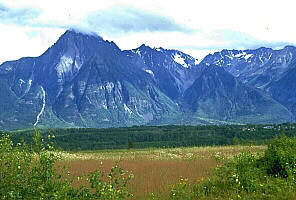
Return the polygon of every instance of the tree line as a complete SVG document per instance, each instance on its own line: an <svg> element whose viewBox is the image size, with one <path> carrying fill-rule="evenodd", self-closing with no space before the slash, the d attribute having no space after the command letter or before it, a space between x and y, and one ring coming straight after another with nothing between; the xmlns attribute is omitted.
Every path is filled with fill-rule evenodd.
<svg viewBox="0 0 296 200"><path fill-rule="evenodd" d="M181 125L153 126L137 126L121 128L106 128L102 129L94 128L81 128L59 129L44 129L40 130L41 133L46 139L48 135L55 135L55 147L57 148L70 151L89 150L112 149L141 148L166 148L175 147L198 146L228 145L243 144L267 144L272 139L283 134L290 136L294 136L296 124L292 123L283 123L285 124L251 125L206 125L189 126ZM32 136L36 130L19 130L8 132L8 133L13 141L18 142L23 141L27 143L32 143Z"/></svg>

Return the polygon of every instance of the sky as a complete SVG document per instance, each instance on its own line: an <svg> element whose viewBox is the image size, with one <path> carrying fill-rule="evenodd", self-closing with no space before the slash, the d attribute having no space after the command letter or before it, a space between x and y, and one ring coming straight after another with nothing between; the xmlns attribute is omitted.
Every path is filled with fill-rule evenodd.
<svg viewBox="0 0 296 200"><path fill-rule="evenodd" d="M74 28L87 32L95 32L107 40L114 41L122 50L136 48L143 44L153 47L161 47L169 49L177 49L189 54L198 59L202 59L206 54L225 49L255 49L263 46L278 49L282 48L287 45L296 45L296 27L294 23L296 16L294 7L295 3L291 0L274 1L270 0L250 0L246 1L234 0L105 0L0 0L0 63L10 60L14 60L28 56L39 56L57 40L67 29Z"/></svg>

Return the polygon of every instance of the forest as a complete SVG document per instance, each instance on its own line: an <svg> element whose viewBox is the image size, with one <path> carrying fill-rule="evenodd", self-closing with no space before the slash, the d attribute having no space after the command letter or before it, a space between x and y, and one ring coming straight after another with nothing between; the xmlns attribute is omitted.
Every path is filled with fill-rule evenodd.
<svg viewBox="0 0 296 200"><path fill-rule="evenodd" d="M62 150L73 151L101 150L105 149L154 148L190 147L191 146L210 146L233 145L239 144L248 145L248 144L257 145L268 144L271 139L284 134L289 137L294 136L296 124L292 123L283 123L285 124L247 125L219 125L203 126L205 125L189 126L172 125L162 126L138 126L119 128L107 128L103 129L91 128L50 129L43 129L39 130L45 139L50 135L55 137L54 141L55 147ZM32 137L35 131L36 130L23 130L7 132L15 143L23 141L27 143L32 143Z"/></svg>

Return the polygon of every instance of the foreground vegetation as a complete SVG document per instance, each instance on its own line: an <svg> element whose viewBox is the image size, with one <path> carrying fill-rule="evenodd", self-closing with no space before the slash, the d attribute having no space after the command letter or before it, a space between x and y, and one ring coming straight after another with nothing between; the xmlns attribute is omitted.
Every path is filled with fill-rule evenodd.
<svg viewBox="0 0 296 200"><path fill-rule="evenodd" d="M31 144L27 145L23 142L14 144L8 135L2 134L0 141L0 199L296 199L296 137L288 137L284 135L275 139L267 146L229 146L155 149L140 149L81 152L63 152L54 150L50 142L45 143L40 133L36 133ZM123 168L133 172L133 174L123 170ZM52 135L47 139L51 141Z"/></svg>
<svg viewBox="0 0 296 200"><path fill-rule="evenodd" d="M253 154L249 152L245 152L236 156L221 166L217 167L211 175L206 180L192 184L190 184L184 180L180 181L172 190L171 195L171 199L296 199L296 137L290 138L283 136L274 140L268 147L263 155L257 154Z"/></svg>
<svg viewBox="0 0 296 200"><path fill-rule="evenodd" d="M70 169L70 174L77 175L91 172L100 166L101 161L103 163L102 168L103 171L109 171L115 163L116 161L120 161L120 165L122 168L133 172L134 178L128 187L129 191L134 195L133 199L150 199L153 193L156 199L169 199L172 185L177 184L180 178L187 179L189 184L206 178L208 173L214 169L217 165L217 161L223 162L244 151L247 150L254 153L258 152L262 152L267 148L264 146L236 146L197 147L175 148L155 149L157 148L147 149L113 150L104 150L84 152L63 152L62 155L65 159L62 163L72 167Z"/></svg>
<svg viewBox="0 0 296 200"><path fill-rule="evenodd" d="M56 165L59 158L50 144L45 144L40 134L37 133L33 139L35 143L31 146L26 145L23 143L13 144L9 136L5 135L0 138L0 199L24 199L28 200L35 199L59 199L63 200L68 199L113 199L126 199L131 196L126 187L133 174L124 171L116 164L107 175L98 169L86 175L73 177L68 175L68 172L64 166L58 166ZM84 182L84 184L80 184L78 188L73 186L74 180L79 180Z"/></svg>

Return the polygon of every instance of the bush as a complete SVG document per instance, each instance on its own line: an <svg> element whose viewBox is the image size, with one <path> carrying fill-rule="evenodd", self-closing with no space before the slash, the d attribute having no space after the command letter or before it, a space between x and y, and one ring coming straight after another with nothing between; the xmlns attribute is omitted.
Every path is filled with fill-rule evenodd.
<svg viewBox="0 0 296 200"><path fill-rule="evenodd" d="M267 171L268 175L271 175L275 177L279 176L284 178L288 178L288 177L294 180L296 175L296 141L296 137L290 138L286 137L288 136L283 135L282 137L274 139L271 144L269 144L268 148L265 152L264 156L261 160L264 165L264 166Z"/></svg>
<svg viewBox="0 0 296 200"><path fill-rule="evenodd" d="M33 139L34 144L30 146L23 143L19 143L14 145L9 136L5 134L1 136L0 141L0 199L4 200L7 199L63 199L125 199L133 195L126 189L126 187L132 177L132 175L120 168L117 163L111 170L107 177L99 170L93 172L86 176L81 177L69 177L65 167L62 167L63 171L58 172L56 165L57 161L60 160L57 153L49 142L47 145L42 138L40 133L37 131ZM89 183L87 186L82 186L78 188L73 187L73 180L77 180L77 178L80 178Z"/></svg>

